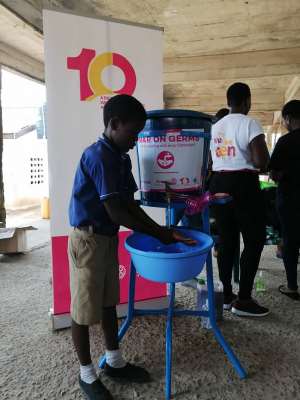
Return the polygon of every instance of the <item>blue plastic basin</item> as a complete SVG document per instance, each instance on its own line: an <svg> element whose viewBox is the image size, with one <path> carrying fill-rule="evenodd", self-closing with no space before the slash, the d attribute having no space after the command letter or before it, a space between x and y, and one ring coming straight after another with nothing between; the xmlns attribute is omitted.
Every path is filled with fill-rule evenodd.
<svg viewBox="0 0 300 400"><path fill-rule="evenodd" d="M213 240L210 236L198 231L186 229L180 229L180 232L186 236L197 240L196 246L188 246L182 243L177 243L169 245L162 244L159 240L147 235L139 233L134 233L126 239L125 247L131 255L132 261L138 273L143 277L150 280L158 282L181 282L192 278L196 276L202 271L209 251L213 245Z"/></svg>

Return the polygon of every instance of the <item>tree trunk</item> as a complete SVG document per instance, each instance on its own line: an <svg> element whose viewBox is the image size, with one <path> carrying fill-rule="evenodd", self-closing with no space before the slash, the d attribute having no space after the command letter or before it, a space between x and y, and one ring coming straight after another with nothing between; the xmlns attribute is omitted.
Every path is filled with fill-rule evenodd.
<svg viewBox="0 0 300 400"><path fill-rule="evenodd" d="M3 173L2 163L3 145L3 133L2 112L1 100L2 86L2 73L1 64L0 66L0 227L5 227L6 225L6 214L5 205L4 194Z"/></svg>

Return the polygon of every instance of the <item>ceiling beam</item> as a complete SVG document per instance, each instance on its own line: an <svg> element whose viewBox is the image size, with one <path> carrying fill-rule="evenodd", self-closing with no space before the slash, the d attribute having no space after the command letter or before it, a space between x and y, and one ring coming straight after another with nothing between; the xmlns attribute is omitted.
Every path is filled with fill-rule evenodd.
<svg viewBox="0 0 300 400"><path fill-rule="evenodd" d="M295 49L286 49L250 52L244 52L237 54L229 54L209 56L193 57L165 57L164 60L165 83L182 82L188 82L202 80L233 79L240 79L252 77L260 77L286 75L298 75L300 72L300 47Z"/></svg>
<svg viewBox="0 0 300 400"><path fill-rule="evenodd" d="M279 111L275 111L274 113L271 130L274 132L281 132L286 130L283 126L282 115L281 110L284 104L294 99L300 99L300 75L297 76L293 77L285 92L284 99L284 100L279 108Z"/></svg>
<svg viewBox="0 0 300 400"><path fill-rule="evenodd" d="M289 102L290 100L299 99L300 99L300 75L298 75L293 78L291 83L285 93L285 103Z"/></svg>
<svg viewBox="0 0 300 400"><path fill-rule="evenodd" d="M39 0L28 1L26 0L22 1L16 0L1 0L0 3L1 4L16 16L16 17L32 27L33 28L40 33L44 32L43 31L42 13L41 11L43 2Z"/></svg>
<svg viewBox="0 0 300 400"><path fill-rule="evenodd" d="M9 46L6 44L0 42L0 65L5 66L39 81L44 81L44 64L40 62L35 59L30 57L24 53L22 53L14 48Z"/></svg>
<svg viewBox="0 0 300 400"><path fill-rule="evenodd" d="M42 34L41 34L26 23L3 5L0 3L0 64L39 81L44 81L44 71L43 38Z"/></svg>
<svg viewBox="0 0 300 400"><path fill-rule="evenodd" d="M0 41L5 43L10 46L15 48L23 53L27 54L31 57L36 59L42 63L44 58L43 49L43 35L37 31L18 17L4 6L0 4Z"/></svg>
<svg viewBox="0 0 300 400"><path fill-rule="evenodd" d="M0 0L0 3L4 5L7 9L14 13L18 18L22 20L41 33L43 32L43 25L42 12L43 8L54 8L63 12L66 11L70 11L75 13L79 15L99 15L99 18L101 18L101 14L94 5L92 1L88 0L21 0ZM99 11L102 8L100 4ZM122 8L118 5L119 10Z"/></svg>

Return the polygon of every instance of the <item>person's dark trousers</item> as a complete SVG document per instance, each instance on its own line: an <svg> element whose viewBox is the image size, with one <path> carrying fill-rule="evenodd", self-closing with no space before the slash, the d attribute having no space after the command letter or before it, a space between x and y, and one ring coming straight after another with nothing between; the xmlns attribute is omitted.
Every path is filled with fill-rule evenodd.
<svg viewBox="0 0 300 400"><path fill-rule="evenodd" d="M283 245L283 260L287 277L288 287L293 290L298 290L297 279L297 269L300 244L300 190L293 190L292 187L288 194L278 189L277 198L277 207L281 225Z"/></svg>
<svg viewBox="0 0 300 400"><path fill-rule="evenodd" d="M265 218L265 211L263 198L259 183L258 174L250 172L218 172L213 175L210 186L210 191L213 193L223 192L232 195L232 201L224 205L218 205L214 206L217 227L219 234L218 261L219 275L224 287L224 296L230 296L232 292L232 272L235 256L236 244L239 239L239 234L242 234L244 245L240 260L240 273L239 298L245 300L250 299L255 277L259 264L261 255L265 242L266 233Z"/></svg>

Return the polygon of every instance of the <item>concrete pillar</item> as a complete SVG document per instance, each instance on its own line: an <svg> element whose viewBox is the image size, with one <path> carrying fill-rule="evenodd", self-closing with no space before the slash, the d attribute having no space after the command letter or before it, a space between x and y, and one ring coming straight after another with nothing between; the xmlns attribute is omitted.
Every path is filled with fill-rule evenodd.
<svg viewBox="0 0 300 400"><path fill-rule="evenodd" d="M0 64L0 227L5 227L6 225L6 213L4 199L4 194L3 173L2 162L3 144L3 133L2 112L1 98L2 88L2 69Z"/></svg>

